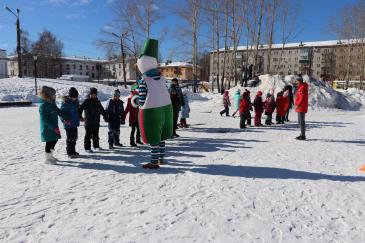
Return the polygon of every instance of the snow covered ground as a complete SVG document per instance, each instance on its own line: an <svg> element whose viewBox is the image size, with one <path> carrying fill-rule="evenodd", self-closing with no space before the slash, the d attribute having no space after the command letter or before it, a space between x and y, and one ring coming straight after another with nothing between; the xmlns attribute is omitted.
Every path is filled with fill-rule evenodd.
<svg viewBox="0 0 365 243"><path fill-rule="evenodd" d="M365 161L365 111L311 110L307 117L308 128L307 141L295 141L298 131L295 121L280 126L253 128L238 130L239 119L220 117L218 113L221 108L221 95L206 94L193 96L190 128L178 131L182 138L167 141L167 165L157 171L143 170L141 164L149 160L149 152L147 147L132 148L126 147L114 150L104 150L93 155L84 155L78 159L70 160L65 155L65 132L56 147L56 156L62 161L55 165L43 164L43 145L39 138L39 119L37 107L0 109L0 242L216 242L309 242L313 243L336 242L365 242L365 174L357 170ZM107 128L104 122L100 131L101 146L107 147ZM125 126L121 130L122 143L128 144L130 127ZM84 129L80 127L77 149L82 152ZM296 120L294 112L289 119ZM60 84L60 88L68 86Z"/></svg>

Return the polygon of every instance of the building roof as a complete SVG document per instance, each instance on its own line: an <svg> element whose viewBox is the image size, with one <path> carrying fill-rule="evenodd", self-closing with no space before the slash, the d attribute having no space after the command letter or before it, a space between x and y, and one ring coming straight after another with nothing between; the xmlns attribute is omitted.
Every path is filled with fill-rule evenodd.
<svg viewBox="0 0 365 243"><path fill-rule="evenodd" d="M284 46L285 48L306 47L324 47L328 46L345 45L355 43L359 43L360 40L352 39L348 40L336 40L320 41L304 42L290 43L286 43ZM239 51L250 50L255 49L255 47L249 45L247 49L247 46L238 46L237 49ZM283 48L283 43L279 43L277 44L272 44L272 49L279 49ZM259 46L259 50L266 49L270 48L268 44L260 44ZM220 51L224 51L224 47L218 50ZM233 47L231 47L230 50L233 50ZM213 51L211 52L215 52L217 51Z"/></svg>
<svg viewBox="0 0 365 243"><path fill-rule="evenodd" d="M62 59L72 61L82 61L97 62L105 62L108 60L100 59L94 59L86 57L69 56L67 57L66 55L65 57L61 57Z"/></svg>
<svg viewBox="0 0 365 243"><path fill-rule="evenodd" d="M161 63L160 62L159 67L193 67L193 64L186 62L172 62L167 64L165 63ZM200 68L199 65L198 67Z"/></svg>

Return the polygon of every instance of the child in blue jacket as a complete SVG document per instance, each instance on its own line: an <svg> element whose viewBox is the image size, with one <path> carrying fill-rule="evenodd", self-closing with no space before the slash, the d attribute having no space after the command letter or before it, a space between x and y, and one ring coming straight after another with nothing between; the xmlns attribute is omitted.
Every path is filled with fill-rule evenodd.
<svg viewBox="0 0 365 243"><path fill-rule="evenodd" d="M71 158L76 158L79 154L75 151L76 144L78 137L78 126L80 125L80 121L78 112L79 108L79 102L78 98L79 94L75 87L71 87L68 92L68 96L63 97L63 101L61 105L61 110L63 114L67 116L70 119L68 120L61 119L64 125L67 137L66 142L66 149L67 155Z"/></svg>

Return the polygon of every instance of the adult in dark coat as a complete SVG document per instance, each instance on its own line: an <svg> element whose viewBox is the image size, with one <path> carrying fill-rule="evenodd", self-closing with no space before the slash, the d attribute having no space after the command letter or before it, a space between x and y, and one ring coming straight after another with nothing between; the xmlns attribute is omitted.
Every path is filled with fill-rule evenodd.
<svg viewBox="0 0 365 243"><path fill-rule="evenodd" d="M81 104L79 111L80 120L85 122L85 129L86 131L84 141L84 147L87 152L92 152L91 147L91 138L93 141L93 147L95 150L99 150L99 138L100 118L101 114L104 118L104 120L107 120L107 114L104 109L97 97L97 88L91 88L89 93L89 97ZM85 110L85 119L82 115Z"/></svg>
<svg viewBox="0 0 365 243"><path fill-rule="evenodd" d="M179 112L181 109L181 105L182 105L180 96L177 88L175 84L172 84L170 88L170 95L173 108L173 137L179 137L179 136L176 132Z"/></svg>

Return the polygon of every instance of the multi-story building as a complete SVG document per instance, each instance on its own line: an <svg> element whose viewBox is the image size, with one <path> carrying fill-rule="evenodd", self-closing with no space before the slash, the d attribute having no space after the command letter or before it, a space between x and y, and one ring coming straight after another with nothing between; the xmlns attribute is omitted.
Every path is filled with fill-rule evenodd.
<svg viewBox="0 0 365 243"><path fill-rule="evenodd" d="M119 81L124 81L123 68L123 63L121 59L122 58L113 58L113 59L103 62L102 66L103 68L103 78L106 79L113 79ZM136 80L138 76L138 72L136 68L136 64L133 58L126 58L125 61L126 81L135 80Z"/></svg>
<svg viewBox="0 0 365 243"><path fill-rule="evenodd" d="M0 49L0 79L5 78L9 77L8 76L7 67L7 59L8 61L7 57L6 52L7 51Z"/></svg>
<svg viewBox="0 0 365 243"><path fill-rule="evenodd" d="M260 45L257 54L257 59L255 67L253 69L255 51L252 47L241 46L237 48L236 58L233 58L233 49L226 50L225 79L233 80L234 75L234 61L236 61L237 75L240 80L243 76L245 71L250 72L250 76L267 73L274 74L289 75L294 74L308 74L315 78L332 79L350 79L357 80L364 77L365 51L365 45L357 43L353 40L349 41L328 41L312 42L290 43L284 45L280 44L273 44L270 53L268 45ZM220 79L223 74L224 58L224 49L219 49L219 71L218 68L218 51L214 51L210 53L210 80L214 81L218 76ZM269 63L269 55L271 60Z"/></svg>
<svg viewBox="0 0 365 243"><path fill-rule="evenodd" d="M162 75L168 79L177 78L183 81L190 81L194 79L193 72L193 66L191 63L181 62L167 62L165 63L160 63L159 66L159 71L160 69ZM197 68L197 78L200 79L201 73L201 69L198 65Z"/></svg>
<svg viewBox="0 0 365 243"><path fill-rule="evenodd" d="M41 78L58 78L64 75L88 76L90 80L96 80L111 79L119 81L123 81L123 72L121 60L117 58L110 60L93 59L85 57L67 57L55 58L38 56L37 61L37 76ZM34 56L31 54L24 54L22 57L22 72L25 77L33 77L35 72L35 65ZM136 71L133 59L126 58L126 74L127 80L136 80ZM18 76L17 56L11 56L9 59L7 67L8 67L10 77Z"/></svg>

